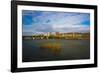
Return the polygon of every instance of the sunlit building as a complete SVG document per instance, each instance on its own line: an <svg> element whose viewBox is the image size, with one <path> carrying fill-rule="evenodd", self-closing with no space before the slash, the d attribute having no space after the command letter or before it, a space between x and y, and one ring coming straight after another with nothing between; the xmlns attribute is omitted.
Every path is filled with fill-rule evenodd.
<svg viewBox="0 0 100 73"><path fill-rule="evenodd" d="M90 39L90 33L78 33L74 32L70 33L66 33L52 32L48 32L44 34L39 34L31 36L23 36L23 39L34 39L32 40L39 39Z"/></svg>

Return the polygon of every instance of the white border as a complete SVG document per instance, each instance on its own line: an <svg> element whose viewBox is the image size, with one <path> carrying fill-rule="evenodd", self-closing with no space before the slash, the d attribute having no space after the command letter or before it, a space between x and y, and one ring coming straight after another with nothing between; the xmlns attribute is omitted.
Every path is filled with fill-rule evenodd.
<svg viewBox="0 0 100 73"><path fill-rule="evenodd" d="M18 64L18 68L34 67L40 67L47 66L51 66L66 65L71 65L86 64L93 64L94 62L94 10L90 9L84 9L70 8L63 8L51 7L47 7L33 6L26 6L20 5L16 8L19 8L17 9L18 13L17 11L18 15L17 19L18 21L18 25L17 23L18 26L17 31L18 29L17 34L18 34L17 37L18 41L17 45L18 47L17 56L18 62L17 60ZM70 60L66 61L68 60L58 61L51 61L37 62L26 62L22 63L22 12L23 8L25 10L35 10L50 11L56 11L71 12L79 12L86 13L90 13L90 22L91 20L90 25L90 59L84 60Z"/></svg>

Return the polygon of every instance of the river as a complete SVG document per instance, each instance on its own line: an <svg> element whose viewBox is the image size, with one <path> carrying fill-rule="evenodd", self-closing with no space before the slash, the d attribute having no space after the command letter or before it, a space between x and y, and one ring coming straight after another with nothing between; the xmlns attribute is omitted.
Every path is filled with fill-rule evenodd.
<svg viewBox="0 0 100 73"><path fill-rule="evenodd" d="M44 61L50 61L65 60L76 60L85 59L89 59L90 57L90 40L67 40L61 39L57 40L51 39L46 40L44 39L42 40L23 40L22 56L22 61L25 62L29 62ZM44 46L44 48L40 46L42 46L46 44L46 46L48 42L49 46L52 46L50 47Z"/></svg>

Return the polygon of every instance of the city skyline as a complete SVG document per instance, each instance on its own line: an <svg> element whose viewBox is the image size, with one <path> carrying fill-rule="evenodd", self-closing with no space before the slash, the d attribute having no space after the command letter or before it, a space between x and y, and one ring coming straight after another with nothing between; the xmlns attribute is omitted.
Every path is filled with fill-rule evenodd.
<svg viewBox="0 0 100 73"><path fill-rule="evenodd" d="M26 10L22 10L22 24L23 30L22 28L23 34L24 35L29 35L38 34L42 34L50 32L59 32L64 33L75 32L79 32L83 33L83 32L87 33L85 32L90 32L90 14L88 13L83 13L67 12L61 12L45 11L40 11Z"/></svg>

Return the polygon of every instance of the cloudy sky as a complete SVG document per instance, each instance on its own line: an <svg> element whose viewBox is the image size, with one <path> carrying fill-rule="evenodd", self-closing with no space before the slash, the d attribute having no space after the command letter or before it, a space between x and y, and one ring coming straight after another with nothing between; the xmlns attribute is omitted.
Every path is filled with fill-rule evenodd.
<svg viewBox="0 0 100 73"><path fill-rule="evenodd" d="M27 35L38 34L50 32L59 32L63 33L72 32L83 32L81 33L85 32L89 32L90 30L90 14L88 13L83 13L67 12L60 12L46 11L42 11L26 10L22 10L22 24L23 30L22 28L23 34L23 35Z"/></svg>

